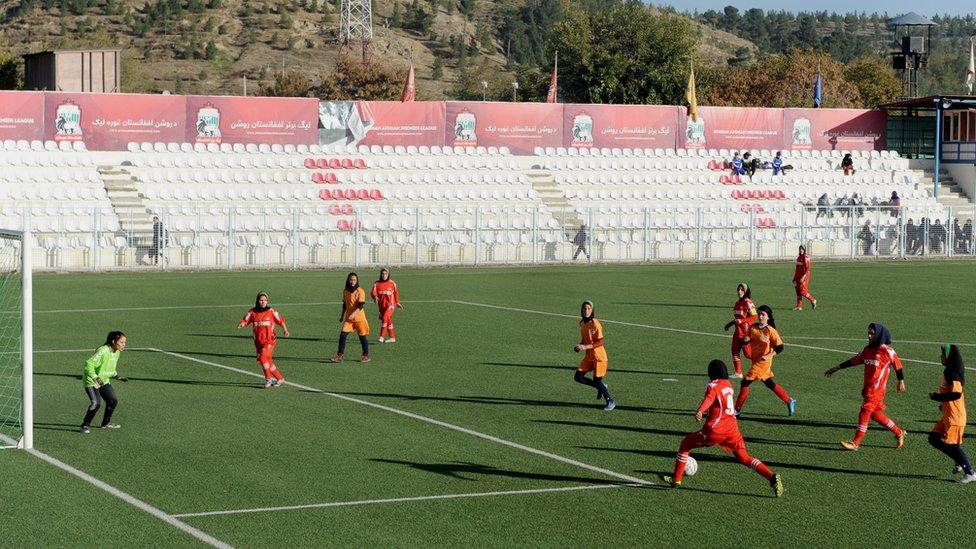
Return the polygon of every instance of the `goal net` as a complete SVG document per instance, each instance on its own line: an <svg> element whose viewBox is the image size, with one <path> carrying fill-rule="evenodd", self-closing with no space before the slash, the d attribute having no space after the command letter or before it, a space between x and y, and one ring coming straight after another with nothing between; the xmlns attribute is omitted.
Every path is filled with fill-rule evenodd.
<svg viewBox="0 0 976 549"><path fill-rule="evenodd" d="M31 274L29 253L25 253L25 239L21 232L0 229L0 448L31 448L33 444L32 435L32 385Z"/></svg>

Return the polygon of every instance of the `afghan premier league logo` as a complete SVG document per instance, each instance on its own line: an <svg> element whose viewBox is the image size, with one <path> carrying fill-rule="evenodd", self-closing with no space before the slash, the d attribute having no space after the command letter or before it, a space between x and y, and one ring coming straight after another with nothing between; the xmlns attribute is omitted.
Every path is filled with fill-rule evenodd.
<svg viewBox="0 0 976 549"><path fill-rule="evenodd" d="M812 143L811 132L812 134L812 128L810 120L803 118L799 118L794 121L792 134L794 145L811 145Z"/></svg>
<svg viewBox="0 0 976 549"><path fill-rule="evenodd" d="M700 147L705 145L705 128L704 119L699 115L697 121L689 117L687 118L686 131L686 146L696 146Z"/></svg>
<svg viewBox="0 0 976 549"><path fill-rule="evenodd" d="M80 107L70 101L66 101L58 106L55 115L55 141L81 141L83 138L81 126L81 111Z"/></svg>
<svg viewBox="0 0 976 549"><path fill-rule="evenodd" d="M211 103L199 109L197 114L196 129L197 133L196 138L196 142L205 143L220 143L221 139L220 126L220 113L218 109L212 106Z"/></svg>
<svg viewBox="0 0 976 549"><path fill-rule="evenodd" d="M469 112L462 112L457 115L454 128L454 145L473 145L477 143L476 124L476 118L474 114Z"/></svg>
<svg viewBox="0 0 976 549"><path fill-rule="evenodd" d="M585 113L580 113L574 117L572 132L572 146L591 146L593 143L593 124L592 117Z"/></svg>

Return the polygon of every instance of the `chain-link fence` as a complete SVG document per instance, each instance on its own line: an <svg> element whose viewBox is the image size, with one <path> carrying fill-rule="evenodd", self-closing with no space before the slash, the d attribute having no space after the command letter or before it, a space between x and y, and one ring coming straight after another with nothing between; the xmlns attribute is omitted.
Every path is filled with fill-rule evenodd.
<svg viewBox="0 0 976 549"><path fill-rule="evenodd" d="M36 270L99 270L137 268L295 268L372 265L465 265L615 262L750 260L793 257L802 242L814 256L840 258L966 256L974 255L973 206L907 211L897 208L873 206L807 206L783 209L696 207L659 209L607 207L553 211L545 207L444 206L357 208L336 205L329 208L249 207L168 207L154 215L146 214L119 217L110 210L85 211L72 208L33 217ZM4 222L15 230L19 223Z"/></svg>

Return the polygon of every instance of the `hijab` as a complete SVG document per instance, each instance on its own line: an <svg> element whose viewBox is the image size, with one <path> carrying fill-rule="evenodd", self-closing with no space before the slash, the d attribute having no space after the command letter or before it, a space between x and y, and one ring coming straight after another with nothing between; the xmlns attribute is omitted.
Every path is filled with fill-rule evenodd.
<svg viewBox="0 0 976 549"><path fill-rule="evenodd" d="M358 276L355 272L350 272L347 276L345 287L345 289L351 293L359 288L358 280ZM356 276L358 282L354 286L350 284L350 280L352 276Z"/></svg>
<svg viewBox="0 0 976 549"><path fill-rule="evenodd" d="M767 305L762 305L757 308L757 312L765 312L768 316L768 325L775 329L776 327L772 309Z"/></svg>
<svg viewBox="0 0 976 549"><path fill-rule="evenodd" d="M870 323L869 328L874 328L875 335L867 345L868 348L877 348L883 345L887 345L891 343L891 336L889 330L883 325L879 323Z"/></svg>
<svg viewBox="0 0 976 549"><path fill-rule="evenodd" d="M264 292L259 292L255 299L255 304L252 310L259 313L267 311L271 307L261 307L259 303L261 296L268 297L268 294Z"/></svg>
<svg viewBox="0 0 976 549"><path fill-rule="evenodd" d="M942 348L942 352L945 359L944 379L948 387L953 381L959 381L960 384L964 384L964 375L965 367L958 346L949 344L945 344Z"/></svg>
<svg viewBox="0 0 976 549"><path fill-rule="evenodd" d="M585 300L581 305L581 325L592 321L595 315L595 308L590 300ZM591 314L588 318L584 313L584 308L588 303L591 307Z"/></svg>

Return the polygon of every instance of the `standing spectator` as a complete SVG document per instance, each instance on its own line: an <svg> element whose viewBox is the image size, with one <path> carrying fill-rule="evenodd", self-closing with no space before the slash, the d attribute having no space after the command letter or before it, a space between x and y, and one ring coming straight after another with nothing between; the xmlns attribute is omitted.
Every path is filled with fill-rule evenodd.
<svg viewBox="0 0 976 549"><path fill-rule="evenodd" d="M890 208L890 213L891 217L896 217L899 215L901 203L900 202L900 198L897 191L892 191L888 204Z"/></svg>
<svg viewBox="0 0 976 549"><path fill-rule="evenodd" d="M818 199L817 204L818 205L816 219L818 219L823 216L828 216L830 205L830 201L827 193L823 193Z"/></svg>
<svg viewBox="0 0 976 549"><path fill-rule="evenodd" d="M152 264L157 265L159 264L162 249L166 246L165 230L163 224L157 216L153 216L153 222L152 247L150 253L150 257L152 260Z"/></svg>
<svg viewBox="0 0 976 549"><path fill-rule="evenodd" d="M573 256L573 260L576 260L581 253L585 254L587 261L591 259L589 251L587 250L588 234L587 225L582 224L572 241L577 247Z"/></svg>
<svg viewBox="0 0 976 549"><path fill-rule="evenodd" d="M912 254L916 253L918 242L918 227L914 224L913 219L909 218L905 228L905 245L907 254Z"/></svg>
<svg viewBox="0 0 976 549"><path fill-rule="evenodd" d="M962 234L963 244L964 248L964 252L968 254L973 254L973 223L971 219L964 224Z"/></svg>
<svg viewBox="0 0 976 549"><path fill-rule="evenodd" d="M773 175L785 175L786 168L783 164L783 160L781 155L781 151L777 151L775 156L772 161Z"/></svg>
<svg viewBox="0 0 976 549"><path fill-rule="evenodd" d="M942 224L941 219L936 219L930 231L930 237L932 240L932 248L934 253L942 253L944 249L944 245L947 237L946 226Z"/></svg>
<svg viewBox="0 0 976 549"><path fill-rule="evenodd" d="M959 219L955 218L953 221L952 233L953 253L962 253L964 250L963 230L959 223Z"/></svg>
<svg viewBox="0 0 976 549"><path fill-rule="evenodd" d="M931 233L930 220L926 217L921 218L917 234L918 240L918 251L924 255L930 250L931 246L930 233Z"/></svg>
<svg viewBox="0 0 976 549"><path fill-rule="evenodd" d="M744 162L738 151L736 151L731 161L731 169L733 175L740 175L740 176L745 174Z"/></svg>
<svg viewBox="0 0 976 549"><path fill-rule="evenodd" d="M850 217L850 197L846 193L843 197L839 197L835 202L835 206L837 206L840 210L842 217Z"/></svg>
<svg viewBox="0 0 976 549"><path fill-rule="evenodd" d="M863 208L859 207L864 204L864 203L861 197L855 192L851 197L850 201L851 211L850 210L851 215L857 218L861 217L863 214Z"/></svg>
<svg viewBox="0 0 976 549"><path fill-rule="evenodd" d="M843 168L844 175L852 175L857 172L854 168L853 160L851 154L852 153L846 153L842 160L841 165L842 170Z"/></svg>
<svg viewBox="0 0 976 549"><path fill-rule="evenodd" d="M871 255L876 238L871 226L870 220L867 220L858 234L858 238L862 243L864 255Z"/></svg>

